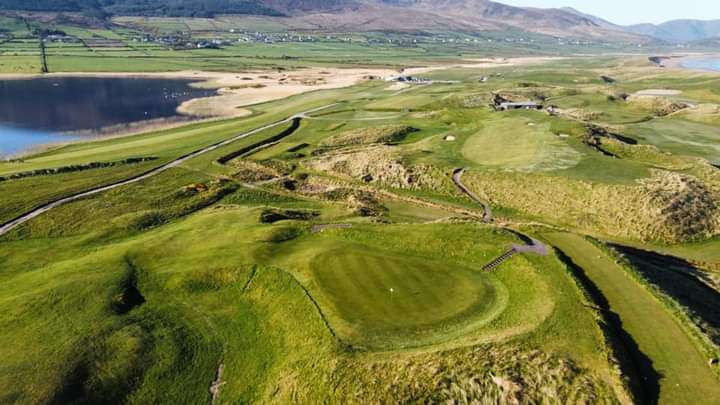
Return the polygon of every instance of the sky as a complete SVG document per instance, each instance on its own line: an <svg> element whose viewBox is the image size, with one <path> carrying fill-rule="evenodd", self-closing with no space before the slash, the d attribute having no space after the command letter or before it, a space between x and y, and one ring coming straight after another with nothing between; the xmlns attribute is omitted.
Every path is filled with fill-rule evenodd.
<svg viewBox="0 0 720 405"><path fill-rule="evenodd" d="M501 3L512 5L549 8L550 7L572 7L582 12L597 16L617 24L627 25L641 23L660 23L675 19L720 19L720 0L495 0Z"/></svg>

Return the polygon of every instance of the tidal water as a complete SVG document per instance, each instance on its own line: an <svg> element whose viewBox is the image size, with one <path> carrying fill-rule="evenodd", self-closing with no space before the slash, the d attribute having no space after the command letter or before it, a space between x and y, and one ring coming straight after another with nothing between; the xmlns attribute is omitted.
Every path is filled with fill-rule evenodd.
<svg viewBox="0 0 720 405"><path fill-rule="evenodd" d="M716 71L720 72L720 59L714 58L709 59L689 59L682 61L681 65L685 68L703 70Z"/></svg>
<svg viewBox="0 0 720 405"><path fill-rule="evenodd" d="M144 78L108 78L49 77L23 80L0 80L0 156L21 152L36 145L71 140L68 136L59 133L91 133L103 128L149 120L176 117L178 105L190 99L215 95L217 91L190 87L191 80Z"/></svg>
<svg viewBox="0 0 720 405"><path fill-rule="evenodd" d="M39 145L54 144L71 141L77 139L77 137L67 135L63 135L31 130L20 129L9 127L0 126L0 157L8 157L33 148L35 146Z"/></svg>

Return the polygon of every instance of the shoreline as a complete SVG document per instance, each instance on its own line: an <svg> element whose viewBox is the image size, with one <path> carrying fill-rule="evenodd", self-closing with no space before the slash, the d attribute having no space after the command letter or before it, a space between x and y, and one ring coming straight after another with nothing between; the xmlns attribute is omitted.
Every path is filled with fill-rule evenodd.
<svg viewBox="0 0 720 405"><path fill-rule="evenodd" d="M205 89L217 89L217 95L192 99L180 104L176 110L179 116L120 124L97 130L84 130L67 132L59 134L78 137L70 141L57 143L35 145L10 157L16 159L75 143L96 141L176 128L186 125L226 119L247 117L254 114L250 106L278 100L313 91L335 89L353 86L361 82L398 74L395 69L355 68L310 68L304 69L281 71L214 72L195 70L188 70L165 72L63 72L42 74L38 73L0 73L0 80L24 80L36 78L70 77L91 78L159 78L192 80L189 86ZM443 64L420 67L410 67L402 71L407 75L418 75L446 69L485 69L540 64L566 59L565 57L541 57L494 58L469 59L464 63Z"/></svg>
<svg viewBox="0 0 720 405"><path fill-rule="evenodd" d="M42 74L38 73L0 73L0 80L23 80L36 78L69 77L112 78L159 78L193 80L190 86L203 89L215 89L219 93L215 96L198 98L186 101L177 108L178 114L187 116L210 117L244 117L253 113L245 107L277 100L317 90L327 90L348 87L373 78L381 78L399 73L395 69L359 68L308 68L299 70L228 72L215 72L196 70L187 70L163 72L63 72ZM494 68L541 64L566 59L565 57L532 57L467 59L464 63L456 63L405 68L402 73L409 75L423 74L446 69L471 68Z"/></svg>
<svg viewBox="0 0 720 405"><path fill-rule="evenodd" d="M659 55L658 58L661 58L661 65L663 65L667 68L688 71L711 73L720 73L720 69L715 69L696 67L689 67L685 65L686 62L691 61L716 60L720 62L720 54L716 53L694 53L692 54L673 55L665 57Z"/></svg>

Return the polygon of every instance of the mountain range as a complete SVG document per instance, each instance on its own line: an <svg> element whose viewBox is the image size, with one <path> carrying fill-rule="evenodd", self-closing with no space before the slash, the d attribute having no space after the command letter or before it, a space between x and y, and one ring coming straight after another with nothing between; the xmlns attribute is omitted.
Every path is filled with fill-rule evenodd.
<svg viewBox="0 0 720 405"><path fill-rule="evenodd" d="M643 35L649 36L669 42L685 43L689 42L704 41L710 39L720 39L720 20L703 21L699 20L674 20L657 25L653 24L641 24L625 27L626 30L632 32Z"/></svg>
<svg viewBox="0 0 720 405"><path fill-rule="evenodd" d="M209 17L221 14L248 14L285 19L289 28L312 28L322 30L350 32L375 31L400 31L407 32L456 30L469 32L510 30L514 32L529 32L567 38L581 38L643 43L659 40L676 43L706 40L720 36L720 21L677 20L658 25L642 24L624 27L570 8L548 9L511 6L488 0L165 0L161 2L150 0L0 0L0 9L30 11L81 12L104 16L122 15L175 16Z"/></svg>

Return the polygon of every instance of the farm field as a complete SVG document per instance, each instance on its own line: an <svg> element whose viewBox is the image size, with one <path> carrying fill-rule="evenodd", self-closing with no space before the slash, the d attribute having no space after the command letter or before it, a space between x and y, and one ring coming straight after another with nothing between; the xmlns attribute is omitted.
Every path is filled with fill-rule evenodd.
<svg viewBox="0 0 720 405"><path fill-rule="evenodd" d="M232 71L265 68L356 66L363 56L382 68L445 63L452 68L417 73L428 80L401 86L371 76L342 88L316 90L246 106L249 115L211 119L171 128L71 143L0 162L0 308L0 403L439 403L712 403L720 394L717 330L702 325L717 326L717 313L704 307L720 302L715 276L720 266L720 176L710 149L718 126L711 120L687 120L687 114L705 117L705 108L663 114L654 103L638 103L615 95L671 85L697 105L719 102L720 75L657 68L644 57L573 57L545 63L459 67L457 50L373 48L365 57L361 45L308 44L299 57L281 58L293 45L236 44L221 50L172 51L132 40L120 49L91 51L66 44L49 46L50 66L76 71L96 64L97 70L174 70L171 54L183 52L181 69ZM228 30L239 20L127 18L118 20L123 30L67 30L79 38L127 41L141 25L157 32ZM682 257L682 265L661 256L615 256L614 244ZM499 111L499 100L541 103L542 110ZM109 188L55 205L59 199L104 185ZM613 85L602 82L604 73L617 78Z"/></svg>

